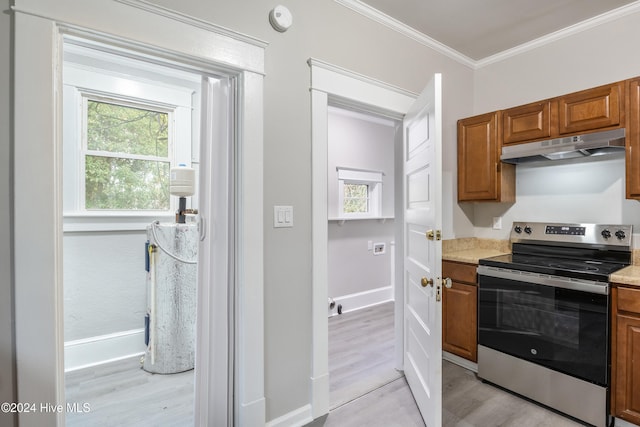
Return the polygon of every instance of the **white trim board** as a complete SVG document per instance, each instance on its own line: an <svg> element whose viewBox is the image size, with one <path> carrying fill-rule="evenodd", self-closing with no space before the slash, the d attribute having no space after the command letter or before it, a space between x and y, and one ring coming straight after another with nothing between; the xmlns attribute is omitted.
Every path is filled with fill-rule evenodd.
<svg viewBox="0 0 640 427"><path fill-rule="evenodd" d="M356 12L434 50L458 62L475 70L537 48L584 31L615 20L627 15L640 11L640 0L578 23L507 50L478 60L474 60L452 48L368 5L359 0L334 0L335 2Z"/></svg>
<svg viewBox="0 0 640 427"><path fill-rule="evenodd" d="M333 310L329 309L329 316L337 315L337 309L338 305L342 305L342 314L377 305L394 300L394 290L392 286L387 286L361 292L337 297L332 297L335 303L335 306Z"/></svg>
<svg viewBox="0 0 640 427"><path fill-rule="evenodd" d="M471 361L463 358L454 354L444 351L442 353L443 359L460 366L473 372L477 372L477 363Z"/></svg>
<svg viewBox="0 0 640 427"><path fill-rule="evenodd" d="M266 427L298 427L303 426L313 421L311 414L311 405L306 405L302 407L281 416L267 423L266 422Z"/></svg>
<svg viewBox="0 0 640 427"><path fill-rule="evenodd" d="M233 285L237 299L233 305L216 297L207 300L203 311L212 315L203 320L211 332L199 345L201 349L220 350L218 335L227 334L227 307L237 307L236 338L235 372L229 373L228 365L212 357L201 357L205 362L197 368L196 389L196 425L265 425L264 379L263 238L263 185L262 178L264 48L219 33L214 26L198 26L169 10L154 14L147 9L130 6L135 2L60 0L54 3L44 0L15 0L13 7L15 51L14 114L13 193L21 196L14 199L14 209L22 213L12 224L15 238L14 253L16 384L16 402L47 402L53 405L64 404L63 252L61 78L63 40L69 36L112 47L119 52L125 50L142 59L182 67L207 75L224 76L237 79L238 115L234 131L238 153L233 165L237 187L242 189L232 220L238 229L233 248L215 248L234 257ZM19 425L43 427L64 425L64 412L18 413ZM228 396L235 396L235 407L214 411ZM236 378L237 393L229 392L229 378ZM236 421L215 421L227 415L236 415ZM202 174L215 168L202 166ZM38 179L33 180L33 170L38 170ZM38 259L38 268L33 267L33 259Z"/></svg>
<svg viewBox="0 0 640 427"><path fill-rule="evenodd" d="M136 329L132 330L98 336L82 339L70 341L64 343L64 351L65 373L102 364L137 356L141 356L144 352L145 347L144 340L144 329Z"/></svg>
<svg viewBox="0 0 640 427"><path fill-rule="evenodd" d="M313 420L329 413L328 326L328 318L326 314L328 298L328 224L327 201L328 185L327 181L328 155L328 110L330 105L345 105L360 111L372 112L396 119L401 118L413 104L418 95L402 89L311 57L308 61L310 67L312 150L312 287L312 362L310 379L311 407ZM398 316L404 316L402 304L397 303L404 300L402 286L396 286L394 292L396 324L396 336L402 336L402 321L398 321Z"/></svg>

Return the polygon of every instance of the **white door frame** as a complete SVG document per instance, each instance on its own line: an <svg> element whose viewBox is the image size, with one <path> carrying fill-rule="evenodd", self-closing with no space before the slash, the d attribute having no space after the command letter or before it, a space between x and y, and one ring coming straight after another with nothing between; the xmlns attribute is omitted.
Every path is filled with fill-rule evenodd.
<svg viewBox="0 0 640 427"><path fill-rule="evenodd" d="M231 267L235 294L236 323L235 328L236 370L235 379L235 423L242 425L263 425L265 420L264 378L263 287L263 88L265 43L191 17L139 0L91 1L81 0L16 0L14 7L14 111L13 168L15 335L17 367L17 401L64 407L64 373L62 247L62 86L61 81L63 36L69 34L105 42L204 70L216 70L235 78L238 86L237 108L239 119L234 130L234 161L236 200L234 223L236 232L232 257L237 262ZM206 424L211 424L217 384L215 361L209 362L197 382L196 419ZM55 426L64 424L64 411L51 410L19 414L20 426ZM217 311L209 304L211 331L215 332ZM216 336L209 336L209 342L199 344L208 350L215 349Z"/></svg>
<svg viewBox="0 0 640 427"><path fill-rule="evenodd" d="M328 224L327 201L328 185L327 181L328 119L328 108L331 103L337 103L387 115L400 119L415 102L416 94L354 72L311 58L308 62L311 70L312 158L312 331L311 409L313 420L329 412L328 331ZM403 286L397 284L394 290L395 304L396 366L402 369L403 345ZM401 242L396 241L396 248L402 248Z"/></svg>

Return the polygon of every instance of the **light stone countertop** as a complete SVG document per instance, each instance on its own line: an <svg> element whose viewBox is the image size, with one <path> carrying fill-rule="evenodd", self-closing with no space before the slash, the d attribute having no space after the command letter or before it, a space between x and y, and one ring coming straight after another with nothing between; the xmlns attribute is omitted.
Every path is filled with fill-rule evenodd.
<svg viewBox="0 0 640 427"><path fill-rule="evenodd" d="M631 265L620 270L614 273L609 276L609 282L614 283L629 285L640 286L640 265Z"/></svg>
<svg viewBox="0 0 640 427"><path fill-rule="evenodd" d="M473 264L478 264L480 258L484 258L502 255L509 252L502 251L497 249L478 248L474 249L470 249L454 251L443 253L442 257L443 261L453 261L466 263Z"/></svg>
<svg viewBox="0 0 640 427"><path fill-rule="evenodd" d="M506 240L500 240L476 238L457 238L459 239L444 240L442 250L442 259L446 261L453 261L474 264L478 264L479 259L506 254L510 253L510 243Z"/></svg>

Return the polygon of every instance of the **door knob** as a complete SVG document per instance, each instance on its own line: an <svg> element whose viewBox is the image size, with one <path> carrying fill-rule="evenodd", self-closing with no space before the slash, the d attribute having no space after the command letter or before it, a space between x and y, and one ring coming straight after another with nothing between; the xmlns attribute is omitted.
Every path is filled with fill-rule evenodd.
<svg viewBox="0 0 640 427"><path fill-rule="evenodd" d="M444 278L445 286L447 288L451 288L452 286L452 281L451 279L447 277L448 278Z"/></svg>
<svg viewBox="0 0 640 427"><path fill-rule="evenodd" d="M433 283L433 279L429 278L428 280L426 277L422 277L421 279L421 283L422 287L426 287L428 285L433 286L434 282Z"/></svg>

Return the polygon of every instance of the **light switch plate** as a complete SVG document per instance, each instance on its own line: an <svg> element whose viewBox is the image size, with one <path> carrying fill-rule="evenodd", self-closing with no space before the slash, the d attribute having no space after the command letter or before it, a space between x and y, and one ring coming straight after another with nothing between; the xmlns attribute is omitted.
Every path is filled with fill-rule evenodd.
<svg viewBox="0 0 640 427"><path fill-rule="evenodd" d="M274 228L278 228L293 227L293 206L274 206Z"/></svg>

